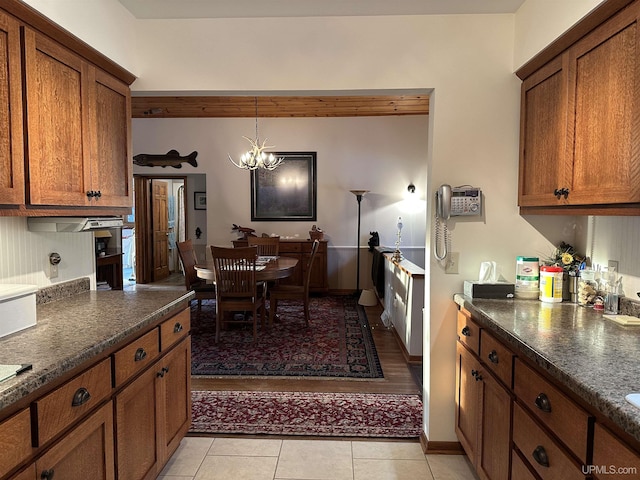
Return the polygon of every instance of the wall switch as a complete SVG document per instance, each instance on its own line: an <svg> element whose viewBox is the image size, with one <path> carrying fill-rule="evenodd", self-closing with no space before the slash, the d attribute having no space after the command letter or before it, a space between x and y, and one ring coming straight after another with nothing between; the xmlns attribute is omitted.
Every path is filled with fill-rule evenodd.
<svg viewBox="0 0 640 480"><path fill-rule="evenodd" d="M451 252L446 260L445 270L445 274L459 274L459 252Z"/></svg>
<svg viewBox="0 0 640 480"><path fill-rule="evenodd" d="M58 277L58 266L59 265L55 264L56 265L50 264L50 267L49 278L53 279Z"/></svg>
<svg viewBox="0 0 640 480"><path fill-rule="evenodd" d="M618 266L619 262L615 260L608 260L608 270L610 271L613 269L617 273L619 273Z"/></svg>

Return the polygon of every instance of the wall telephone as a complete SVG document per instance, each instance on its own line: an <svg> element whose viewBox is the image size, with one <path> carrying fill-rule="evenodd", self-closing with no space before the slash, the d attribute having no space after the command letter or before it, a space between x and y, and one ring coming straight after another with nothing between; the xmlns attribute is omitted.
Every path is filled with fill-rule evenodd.
<svg viewBox="0 0 640 480"><path fill-rule="evenodd" d="M436 192L435 233L434 254L436 258L441 261L447 257L450 249L450 233L446 224L442 220L447 220L452 216L466 216L481 215L482 211L482 193L480 188L465 185L458 187L452 187L446 184L442 184Z"/></svg>

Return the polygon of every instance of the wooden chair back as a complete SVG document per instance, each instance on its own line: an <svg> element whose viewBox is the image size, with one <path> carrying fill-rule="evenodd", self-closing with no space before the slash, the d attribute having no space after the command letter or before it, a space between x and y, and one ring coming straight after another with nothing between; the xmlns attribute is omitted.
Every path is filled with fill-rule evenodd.
<svg viewBox="0 0 640 480"><path fill-rule="evenodd" d="M280 236L274 236L272 237L248 237L247 241L249 246L257 246L259 256L279 256L279 250Z"/></svg>
<svg viewBox="0 0 640 480"><path fill-rule="evenodd" d="M224 298L245 298L249 297L253 299L257 296L256 271L257 250L256 246L233 248L211 246L211 250L213 261L215 279L219 301L224 301Z"/></svg>
<svg viewBox="0 0 640 480"><path fill-rule="evenodd" d="M306 276L304 280L304 295L308 302L309 295L309 291L311 280L311 273L314 260L317 252L319 248L320 243L318 239L315 239L312 245L310 256L307 265Z"/></svg>
<svg viewBox="0 0 640 480"><path fill-rule="evenodd" d="M203 282L197 277L197 273L194 266L197 264L197 258L193 248L192 241L189 239L182 242L177 242L178 254L183 266L186 290L191 290L193 286Z"/></svg>

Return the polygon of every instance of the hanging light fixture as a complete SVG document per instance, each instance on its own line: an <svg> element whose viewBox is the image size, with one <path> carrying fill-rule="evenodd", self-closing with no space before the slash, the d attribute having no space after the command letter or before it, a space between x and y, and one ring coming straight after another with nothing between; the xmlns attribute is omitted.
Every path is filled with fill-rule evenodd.
<svg viewBox="0 0 640 480"><path fill-rule="evenodd" d="M274 148L274 146L266 146L266 139L260 144L258 129L258 98L255 96L255 140L251 140L249 137L243 136L251 145L251 149L244 153L237 163L228 155L230 161L238 168L250 170L255 170L259 168L263 168L267 170L273 170L279 166L283 161L283 157L278 158L271 153L264 152L268 149Z"/></svg>

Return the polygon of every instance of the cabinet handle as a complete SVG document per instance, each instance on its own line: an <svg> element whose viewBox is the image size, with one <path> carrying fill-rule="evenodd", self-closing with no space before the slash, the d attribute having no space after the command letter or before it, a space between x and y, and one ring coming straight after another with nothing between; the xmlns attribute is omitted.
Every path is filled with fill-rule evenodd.
<svg viewBox="0 0 640 480"><path fill-rule="evenodd" d="M174 333L177 333L182 332L183 328L182 324L178 322L174 325Z"/></svg>
<svg viewBox="0 0 640 480"><path fill-rule="evenodd" d="M468 336L467 337L471 336L471 332L468 326L466 326L461 330L461 334L464 336Z"/></svg>
<svg viewBox="0 0 640 480"><path fill-rule="evenodd" d="M554 191L554 196L558 199L560 199L562 192L561 194L561 190L556 188Z"/></svg>
<svg viewBox="0 0 640 480"><path fill-rule="evenodd" d="M499 363L498 355L496 351L497 350L493 350L488 354L488 358L492 363L497 364Z"/></svg>
<svg viewBox="0 0 640 480"><path fill-rule="evenodd" d="M89 392L86 388L82 387L75 392L72 401L72 407L77 407L82 405L86 403L90 400L91 396Z"/></svg>
<svg viewBox="0 0 640 480"><path fill-rule="evenodd" d="M561 193L564 197L564 199L567 199L570 192L568 188L563 188L561 191Z"/></svg>
<svg viewBox="0 0 640 480"><path fill-rule="evenodd" d="M157 375L158 378L163 378L165 373L164 370L159 370L161 371L158 371L156 375Z"/></svg>
<svg viewBox="0 0 640 480"><path fill-rule="evenodd" d="M550 413L552 411L550 401L548 397L544 393L540 393L536 398L534 402L537 408L546 413Z"/></svg>
<svg viewBox="0 0 640 480"><path fill-rule="evenodd" d="M42 471L40 478L43 480L52 480L54 476L54 469L50 469Z"/></svg>
<svg viewBox="0 0 640 480"><path fill-rule="evenodd" d="M95 196L95 192L93 191L87 191L86 194L87 197L90 198L94 197Z"/></svg>
<svg viewBox="0 0 640 480"><path fill-rule="evenodd" d="M94 196L98 198L100 198L102 195L101 191L96 191Z"/></svg>
<svg viewBox="0 0 640 480"><path fill-rule="evenodd" d="M544 447L539 445L534 450L532 454L534 460L542 466L547 467L549 467L549 461L548 456Z"/></svg>
<svg viewBox="0 0 640 480"><path fill-rule="evenodd" d="M169 368L167 367L163 367L162 370L164 373L168 373L169 372Z"/></svg>
<svg viewBox="0 0 640 480"><path fill-rule="evenodd" d="M480 373L480 371L474 370L472 368L471 374L475 379L477 381L481 381L483 377L482 376Z"/></svg>
<svg viewBox="0 0 640 480"><path fill-rule="evenodd" d="M142 348L138 348L135 353L134 360L136 362L141 361L145 359L147 355L146 351Z"/></svg>

